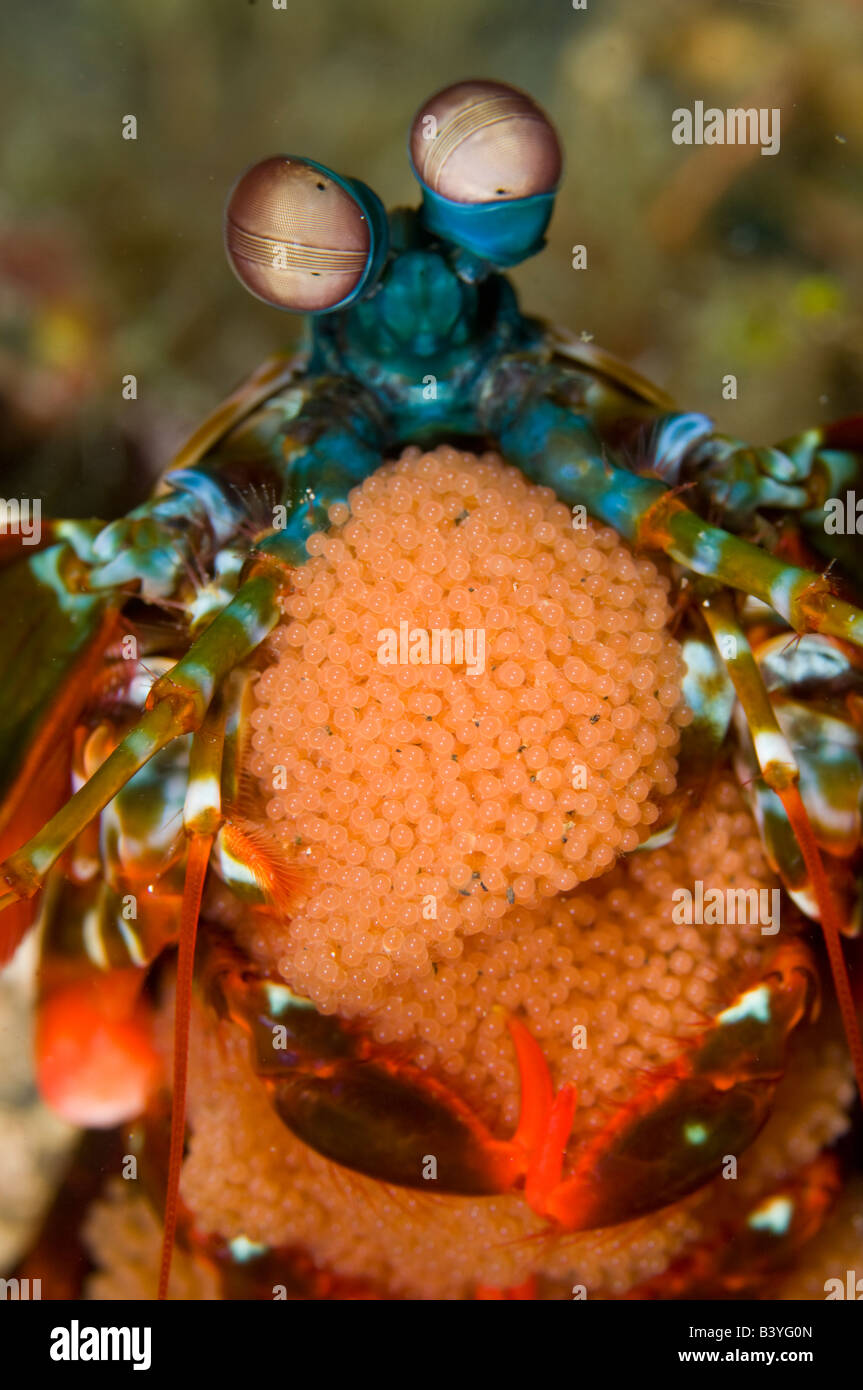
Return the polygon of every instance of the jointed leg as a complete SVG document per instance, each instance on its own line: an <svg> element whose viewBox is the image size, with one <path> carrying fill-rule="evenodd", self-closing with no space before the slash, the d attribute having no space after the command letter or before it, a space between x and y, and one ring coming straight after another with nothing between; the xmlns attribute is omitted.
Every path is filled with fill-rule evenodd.
<svg viewBox="0 0 863 1390"><path fill-rule="evenodd" d="M820 912L820 919L839 1005L853 1063L859 1092L863 1097L863 1043L841 944L841 917L799 789L799 770L791 748L781 729L749 643L729 600L718 595L703 599L701 609L736 691L751 731L756 757L765 782L781 801L802 854Z"/></svg>
<svg viewBox="0 0 863 1390"><path fill-rule="evenodd" d="M204 886L214 839L222 820L220 779L225 733L225 710L218 696L193 740L190 758L189 781L184 810L184 826L188 840L188 853L180 925L174 1024L173 1091L170 1149L161 1264L158 1298L166 1298L176 1228L185 1126L185 1109L191 1005L196 935Z"/></svg>
<svg viewBox="0 0 863 1390"><path fill-rule="evenodd" d="M521 468L533 480L552 489L568 505L580 505L636 546L659 549L688 569L760 599L778 612L797 632L820 631L863 646L863 611L832 595L827 581L816 573L784 563L765 550L711 524L693 512L660 480L628 471L612 463L586 417L579 416L550 397L531 399L529 387L519 397L516 386L504 404L492 404L488 420L507 459Z"/></svg>
<svg viewBox="0 0 863 1390"><path fill-rule="evenodd" d="M32 896L42 884L46 874L71 842L146 762L173 739L199 728L214 693L224 677L258 647L279 620L278 595L284 581L274 566L271 573L257 575L246 582L233 600L196 641L177 665L154 685L149 698L150 709L88 781L34 837L0 866L0 878L8 888L0 897L0 911L19 899Z"/></svg>

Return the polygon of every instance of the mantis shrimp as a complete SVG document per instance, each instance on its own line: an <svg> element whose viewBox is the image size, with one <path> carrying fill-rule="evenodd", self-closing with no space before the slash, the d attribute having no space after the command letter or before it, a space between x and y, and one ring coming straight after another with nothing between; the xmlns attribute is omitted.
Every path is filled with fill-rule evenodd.
<svg viewBox="0 0 863 1390"><path fill-rule="evenodd" d="M596 346L523 314L505 270L541 250L563 164L553 125L527 94L479 79L437 92L414 117L409 150L423 203L388 214L370 188L305 157L273 156L244 173L229 197L224 227L228 259L244 286L273 307L306 316L304 352L268 361L201 425L164 474L153 498L119 521L52 521L35 551L4 543L0 958L7 960L38 914L42 929L36 1068L45 1099L84 1128L130 1126L150 1204L165 1204L158 1293L166 1297L175 1245L214 1297L563 1297L577 1270L619 1261L600 1296L677 1297L692 1291L759 1292L821 1228L838 1196L840 1174L829 1144L847 1123L850 1072L863 1089L863 1047L843 942L858 931L863 621L853 554L823 527L824 504L859 476L863 423L854 418L763 448L727 437ZM783 1076L826 1046L837 1112L790 1173L755 1162L738 1198L732 1178L782 1112ZM698 870L700 844L720 857L738 909L781 884L785 920L704 913L700 932L668 915L668 883ZM254 1172L255 1146L275 1155L268 1216L225 1210L195 1170L195 1144ZM370 1211L359 1252L277 1212L291 1190L324 1213ZM450 1284L422 1279L431 1226L444 1244L470 1246ZM387 1243L401 1220L422 1235L399 1285ZM455 639L483 633L474 671L451 672ZM824 953L848 1052L837 1051L834 1010L820 1007ZM661 1228L668 1243L660 1262L621 1256ZM174 957L172 1098L166 1102L165 1027ZM586 1030L570 1007L574 992L592 1000ZM600 1060L578 1080L582 1050Z"/></svg>

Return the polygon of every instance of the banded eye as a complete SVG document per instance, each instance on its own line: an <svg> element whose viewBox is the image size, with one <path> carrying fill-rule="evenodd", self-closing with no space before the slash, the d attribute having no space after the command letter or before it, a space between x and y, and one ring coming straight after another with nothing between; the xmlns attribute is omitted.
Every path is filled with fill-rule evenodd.
<svg viewBox="0 0 863 1390"><path fill-rule="evenodd" d="M308 313L323 312L343 304L357 292L372 266L374 234L362 193L375 197L360 184L354 192L347 182L312 162L286 156L273 156L253 166L238 180L229 197L225 218L225 242L228 259L239 279L252 294L278 309Z"/></svg>
<svg viewBox="0 0 863 1390"><path fill-rule="evenodd" d="M456 84L437 93L418 110L411 127L410 154L417 176L434 192L457 203L478 204L523 198L553 190L560 178L562 159L557 134L547 117L528 95L499 82L473 80Z"/></svg>

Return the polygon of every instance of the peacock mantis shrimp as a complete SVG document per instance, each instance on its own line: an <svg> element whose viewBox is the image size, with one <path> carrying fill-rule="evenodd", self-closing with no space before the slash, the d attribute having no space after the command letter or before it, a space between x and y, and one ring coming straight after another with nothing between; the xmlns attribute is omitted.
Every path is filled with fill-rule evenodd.
<svg viewBox="0 0 863 1390"><path fill-rule="evenodd" d="M270 360L203 423L165 472L154 498L118 522L49 522L37 550L6 541L3 573L2 843L0 955L7 960L40 908L43 937L37 1048L42 1093L68 1118L86 1127L113 1127L159 1111L164 1069L152 1028L156 971L177 950L170 1146L156 1190L166 1198L159 1295L165 1297L179 1219L186 1243L211 1250L180 1206L192 1000L245 1040L250 1065L280 1122L311 1152L390 1191L424 1189L431 1155L439 1199L512 1195L558 1235L607 1229L668 1209L716 1179L728 1154L744 1154L769 1118L791 1044L818 1012L818 963L800 931L765 945L757 970L727 969L715 1003L571 1150L579 1097L571 1081L555 1087L546 1057L525 1018L503 1009L506 1045L517 1068L520 1110L512 1133L480 1115L452 1077L413 1056L410 1045L381 1041L360 1011L322 1004L242 939L241 916L284 932L308 891L315 860L288 850L247 788L253 693L311 550L310 539L346 526L363 484L404 447L426 457L444 443L498 452L537 496L564 505L573 525L616 535L632 556L651 554L670 585L688 722L681 721L676 785L660 798L651 832L618 833L612 863L672 846L728 750L757 820L767 862L801 915L819 923L858 1089L863 1091L863 1046L842 943L860 924L855 874L860 836L862 619L853 556L823 526L824 503L858 477L863 425L852 419L764 448L728 438L594 345L522 314L505 270L541 250L562 168L552 124L528 96L497 82L468 81L436 94L414 117L409 149L423 204L387 214L371 189L304 157L273 156L243 174L227 202L227 256L244 286L276 308L306 315L308 342L300 357ZM835 1173L824 1156L769 1200L792 1204L773 1245L791 1252L819 1226L835 1194ZM725 1290L744 1287L739 1268L697 1249L643 1288L643 1296L673 1296L718 1280ZM549 776L574 864L573 817L591 818L589 782L562 787ZM308 1274L304 1296L357 1297L350 1270ZM578 877L545 857L540 899L582 892ZM533 1276L505 1291L476 1279L476 1297L533 1297ZM764 1244L757 1204L737 1230ZM217 1259L238 1269L247 1258L233 1237ZM773 1271L778 1257L758 1247L748 1264ZM459 895L490 891L477 869ZM558 620L577 639L580 608Z"/></svg>

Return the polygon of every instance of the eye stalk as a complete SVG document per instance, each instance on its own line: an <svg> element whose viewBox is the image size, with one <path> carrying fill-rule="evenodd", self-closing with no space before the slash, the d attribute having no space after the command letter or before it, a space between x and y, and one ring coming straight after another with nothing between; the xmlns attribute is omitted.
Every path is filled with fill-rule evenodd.
<svg viewBox="0 0 863 1390"><path fill-rule="evenodd" d="M298 313L319 314L341 309L372 287L386 256L388 241L386 212L377 196L360 181L343 178L316 162L279 154L255 164L240 177L229 196L225 216L225 243L228 260L239 279L253 295L276 308Z"/></svg>
<svg viewBox="0 0 863 1390"><path fill-rule="evenodd" d="M410 160L422 188L422 218L430 231L498 265L515 265L543 247L563 162L555 128L532 98L505 83L476 80L447 87L420 106L410 130Z"/></svg>
<svg viewBox="0 0 863 1390"><path fill-rule="evenodd" d="M412 124L409 145L412 166L423 190L423 220L430 231L494 263L505 266L515 264L541 249L563 165L558 137L549 119L529 96L506 84L474 79L453 85L435 94L418 111Z"/></svg>

